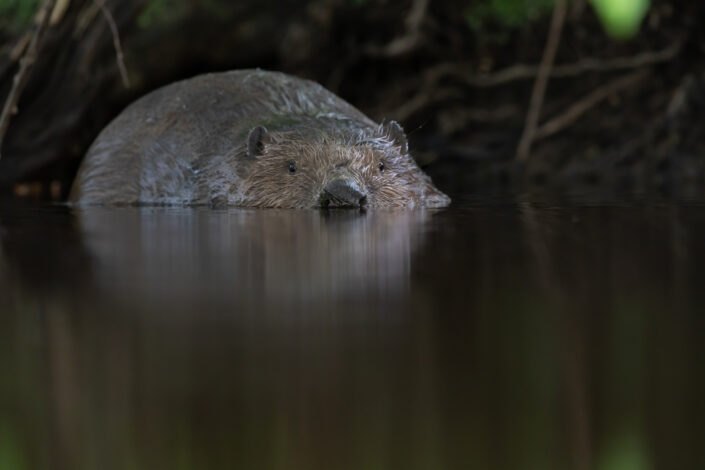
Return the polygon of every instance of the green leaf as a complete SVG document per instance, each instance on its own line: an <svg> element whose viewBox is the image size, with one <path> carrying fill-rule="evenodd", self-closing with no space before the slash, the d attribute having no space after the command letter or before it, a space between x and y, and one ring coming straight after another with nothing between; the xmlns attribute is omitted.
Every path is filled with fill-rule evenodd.
<svg viewBox="0 0 705 470"><path fill-rule="evenodd" d="M650 5L650 0L591 0L592 3L606 30L611 36L622 39L633 37L637 33Z"/></svg>

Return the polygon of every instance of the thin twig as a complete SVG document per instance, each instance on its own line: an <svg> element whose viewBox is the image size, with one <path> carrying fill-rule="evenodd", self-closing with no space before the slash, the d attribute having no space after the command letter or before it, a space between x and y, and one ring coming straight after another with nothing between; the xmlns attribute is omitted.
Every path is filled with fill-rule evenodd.
<svg viewBox="0 0 705 470"><path fill-rule="evenodd" d="M429 0L414 0L410 11L406 19L406 30L405 34L394 39L384 46L368 46L364 51L369 55L375 57L396 57L407 53L414 49L419 42L421 35L421 26L428 10Z"/></svg>
<svg viewBox="0 0 705 470"><path fill-rule="evenodd" d="M467 85L475 87L486 87L499 86L515 81L536 77L539 67L523 65L514 66L489 75L476 75L463 69L463 64L453 63L441 63L427 70L422 84L415 83L409 87L417 90L413 97L407 100L392 113L396 120L403 121L427 107L451 98L462 98L462 94L456 90L450 97L448 89L438 86L442 79L448 77L457 77ZM669 61L676 57L682 48L682 41L678 41L669 47L656 51L649 51L628 57L621 57L603 60L594 58L586 58L571 64L555 65L551 71L550 78L566 78L592 72L608 72L626 69L637 69ZM473 121L489 122L503 120L513 116L507 109L499 113L491 112L485 113L489 118L472 118Z"/></svg>
<svg viewBox="0 0 705 470"><path fill-rule="evenodd" d="M566 78L578 76L590 72L605 72L640 68L670 61L678 55L682 49L683 41L680 40L661 50L644 52L630 57L619 57L611 59L585 58L569 64L554 65L550 74L550 78ZM459 63L441 63L428 71L439 79L446 77L456 78L469 86L479 88L500 86L516 81L534 79L538 73L540 66L522 64L513 66L489 74L480 74L470 71L470 65Z"/></svg>
<svg viewBox="0 0 705 470"><path fill-rule="evenodd" d="M567 10L566 0L556 0L554 12L550 28L549 35L544 53L531 96L530 107L527 115L526 124L519 144L517 150L516 159L521 162L526 161L530 155L531 147L538 124L548 83L565 21Z"/></svg>
<svg viewBox="0 0 705 470"><path fill-rule="evenodd" d="M403 105L390 112L389 115L399 121L405 121L422 110L445 102L460 102L465 96L461 90L450 88L432 88L430 89L422 88L419 92L409 99L405 101ZM511 106L501 106L490 109L484 109L463 107L459 117L464 122L501 122L520 115L518 108Z"/></svg>
<svg viewBox="0 0 705 470"><path fill-rule="evenodd" d="M7 59L0 61L0 80L4 79L5 75L15 64L22 56L26 49L32 37L32 31L28 31L24 34L23 34L11 48L4 48L2 52L4 54L9 49Z"/></svg>
<svg viewBox="0 0 705 470"><path fill-rule="evenodd" d="M45 0L39 11L39 21L36 26L34 34L23 56L20 60L19 68L13 79L13 83L0 116L0 149L6 133L12 116L17 113L17 104L30 76L30 72L39 52L43 38L49 22L50 14L54 6L55 0Z"/></svg>
<svg viewBox="0 0 705 470"><path fill-rule="evenodd" d="M129 77L126 66L124 61L124 57L117 25L109 9L105 5L104 0L94 0L94 3L98 5L110 28L116 55L116 60L125 89L130 87Z"/></svg>
<svg viewBox="0 0 705 470"><path fill-rule="evenodd" d="M63 18L70 5L71 0L57 0L55 6L52 11L50 18L50 25L53 26L58 24Z"/></svg>
<svg viewBox="0 0 705 470"><path fill-rule="evenodd" d="M405 102L390 114L396 119L403 122L420 110L437 103L447 100L455 99L456 100L460 99L464 96L461 90L448 88L450 89L436 89L430 90L424 89L413 97L404 101Z"/></svg>
<svg viewBox="0 0 705 470"><path fill-rule="evenodd" d="M32 38L32 33L28 31L20 38L16 44L12 49L9 58L11 64L18 61L26 50Z"/></svg>
<svg viewBox="0 0 705 470"><path fill-rule="evenodd" d="M621 77L606 85L600 87L581 99L571 105L567 110L543 124L535 131L534 140L542 139L558 133L571 125L592 108L612 95L618 92L628 88L638 81L644 78L648 74L644 69Z"/></svg>

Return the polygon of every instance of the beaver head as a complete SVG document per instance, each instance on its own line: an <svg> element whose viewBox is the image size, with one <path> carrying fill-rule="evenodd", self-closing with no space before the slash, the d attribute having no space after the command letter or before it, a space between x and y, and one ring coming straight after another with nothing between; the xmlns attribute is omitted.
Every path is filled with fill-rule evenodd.
<svg viewBox="0 0 705 470"><path fill-rule="evenodd" d="M451 200L433 185L430 178L418 166L408 152L407 140L400 125L393 121L372 130L361 131L344 138L335 138L324 132L313 138L294 131L268 131L262 126L255 127L249 133L243 182L238 195L244 205L260 207L295 208L336 207L438 207L447 205Z"/></svg>

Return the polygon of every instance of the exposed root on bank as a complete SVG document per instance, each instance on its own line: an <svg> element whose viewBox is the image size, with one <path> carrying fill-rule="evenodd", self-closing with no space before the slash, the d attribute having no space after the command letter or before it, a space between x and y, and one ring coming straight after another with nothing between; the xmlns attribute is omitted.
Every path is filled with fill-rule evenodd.
<svg viewBox="0 0 705 470"><path fill-rule="evenodd" d="M0 116L0 150L12 116L17 113L18 109L17 105L29 78L31 70L39 52L50 19L50 15L54 8L55 0L45 0L39 11L39 21L20 61L19 69L13 79L12 87L6 99L4 107Z"/></svg>
<svg viewBox="0 0 705 470"><path fill-rule="evenodd" d="M421 37L421 28L423 21L426 17L429 4L429 0L414 0L412 6L406 19L406 30L405 34L394 39L383 46L366 46L365 51L370 57L380 57L393 58L410 52L419 44Z"/></svg>
<svg viewBox="0 0 705 470"><path fill-rule="evenodd" d="M527 29L513 30L499 42L491 35L502 27L473 30L461 14L463 2L449 3L426 0L403 0L405 14L388 2L342 2L335 0L306 0L295 14L300 34L287 34L287 48L282 48L280 34L295 17L261 16L258 2L225 2L214 23L207 9L191 1L194 13L159 29L136 28L136 19L148 0L55 0L51 17L65 18L48 32L20 102L22 113L14 118L5 138L0 169L0 188L36 178L46 182L59 179L67 186L81 154L102 126L129 101L163 83L211 69L223 70L259 64L320 81L375 119L394 118L410 129L424 128L414 135L416 152L422 164L434 161L442 170L446 161L469 170L448 172L454 177L494 180L540 176L545 180L585 175L676 173L674 167L705 175L705 163L691 156L703 154L705 144L695 124L705 115L705 69L702 64L705 37L695 22L704 9L699 4L682 1L655 2L638 38L621 44L610 40L588 7L582 15L577 7L586 2L568 2L564 28L551 67L545 65L551 17L534 20ZM12 79L36 32L40 15L26 33L8 34L0 56L0 93L7 94L13 86ZM523 130L529 145L527 164L517 164L517 146ZM550 81L550 91L531 98L541 81ZM538 117L531 134L527 107ZM128 86L128 77L134 90L127 92L116 80ZM194 31L202 35L198 41L188 39Z"/></svg>
<svg viewBox="0 0 705 470"><path fill-rule="evenodd" d="M130 83L128 73L124 60L124 56L119 35L118 27L110 11L106 6L103 0L92 0L98 5L109 26L112 35L114 48L116 55L116 61L124 87L129 89Z"/></svg>
<svg viewBox="0 0 705 470"><path fill-rule="evenodd" d="M532 145L536 132L548 83L557 52L567 13L567 5L565 0L556 0L553 17L551 23L547 43L531 96L531 99L524 129L522 136L519 142L515 159L520 162L525 162L529 157Z"/></svg>
<svg viewBox="0 0 705 470"><path fill-rule="evenodd" d="M609 59L589 58L582 59L570 64L554 64L550 73L550 78L565 78L578 77L586 73L609 72L647 67L671 61L681 52L684 40L680 39L662 50L643 52L632 56ZM454 63L443 63L430 68L427 72L437 80L444 78L453 78L468 86L477 88L496 87L510 84L518 81L535 79L539 71L540 66L522 64L513 66L491 73L479 74L470 70L470 64Z"/></svg>
<svg viewBox="0 0 705 470"><path fill-rule="evenodd" d="M598 88L586 96L578 100L557 116L551 119L536 129L534 136L534 141L542 139L553 135L569 127L590 110L606 99L615 94L631 87L648 75L648 71L641 70L621 77L605 85Z"/></svg>

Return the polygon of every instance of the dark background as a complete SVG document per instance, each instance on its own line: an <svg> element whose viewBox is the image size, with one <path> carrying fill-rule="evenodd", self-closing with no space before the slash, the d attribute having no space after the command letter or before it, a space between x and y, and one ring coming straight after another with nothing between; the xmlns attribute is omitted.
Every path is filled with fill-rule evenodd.
<svg viewBox="0 0 705 470"><path fill-rule="evenodd" d="M589 2L571 0L539 122L559 121L559 129L551 135L536 137L529 160L518 162L515 155L524 125L538 66L544 53L554 0L527 2L516 0L449 0L444 2L388 0L237 1L211 0L105 0L105 4L118 30L130 87L121 79L109 22L96 0L57 1L67 7L59 21L49 27L2 146L0 189L22 195L65 197L84 152L101 129L132 100L164 84L201 73L253 67L284 71L320 82L376 120L397 119L410 135L412 154L447 192L522 185L592 185L633 189L670 189L698 191L704 179L702 123L705 103L705 35L699 27L705 8L700 1L653 1L637 35L623 40L608 35ZM18 66L17 45L35 30L34 16L42 0L10 0L0 8L0 97L6 97Z"/></svg>

